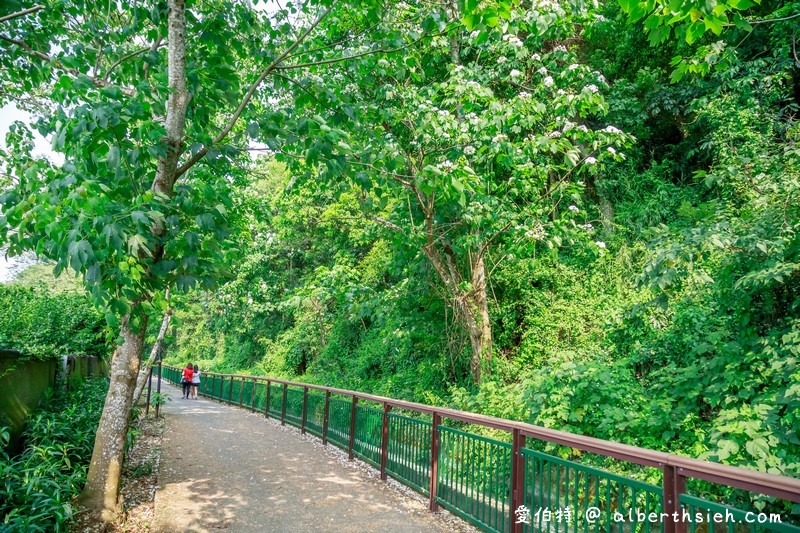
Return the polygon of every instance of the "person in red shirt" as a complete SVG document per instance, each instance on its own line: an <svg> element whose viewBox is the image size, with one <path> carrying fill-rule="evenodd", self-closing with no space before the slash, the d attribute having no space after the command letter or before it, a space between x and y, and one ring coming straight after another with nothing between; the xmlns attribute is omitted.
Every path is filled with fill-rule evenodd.
<svg viewBox="0 0 800 533"><path fill-rule="evenodd" d="M192 380L194 371L193 366L190 362L185 369L184 367L181 381L183 394L182 399L188 399L190 390L192 385Z"/></svg>

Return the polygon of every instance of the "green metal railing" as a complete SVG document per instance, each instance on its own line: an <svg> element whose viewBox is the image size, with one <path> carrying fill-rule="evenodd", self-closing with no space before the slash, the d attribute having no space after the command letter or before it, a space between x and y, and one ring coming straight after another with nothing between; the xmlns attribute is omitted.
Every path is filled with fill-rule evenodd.
<svg viewBox="0 0 800 533"><path fill-rule="evenodd" d="M388 456L386 470L389 475L424 494L429 494L430 478L430 452L432 424L426 421L389 412L389 431Z"/></svg>
<svg viewBox="0 0 800 533"><path fill-rule="evenodd" d="M484 529L491 531L509 531L509 525L511 500L510 495L512 448L510 444L448 427L440 426L439 431L437 502L455 514Z"/></svg>
<svg viewBox="0 0 800 533"><path fill-rule="evenodd" d="M523 449L522 454L525 458L525 493L526 505L532 509L562 510L561 520L551 515L552 531L557 533L561 531L611 531L615 529L614 512L633 519L624 527L625 531L636 532L662 531L662 523L648 523L645 518L639 519L640 515L660 514L662 510L662 488L533 450ZM592 524L587 521L586 513L590 507L598 512ZM565 509L570 509L570 527L563 515ZM533 531L532 527L526 527L526 531Z"/></svg>
<svg viewBox="0 0 800 533"><path fill-rule="evenodd" d="M428 496L432 512L441 506L486 531L552 533L800 533L800 507L789 502L800 503L800 480L707 462L501 419L339 389L259 377L204 373L199 390L204 396L257 411L317 436L379 469L382 480L390 476ZM532 443L550 443L572 449L565 456L576 457L576 450L662 471L660 487L533 449ZM489 438L453 427L454 423L474 424L507 432L510 442ZM757 511L755 495L768 495L774 507L783 511L778 524L771 515ZM182 370L164 366L162 378L178 385ZM717 494L731 494L730 487L747 491L745 496L722 502ZM693 480L692 490L687 490L686 480ZM701 483L716 490L698 489Z"/></svg>

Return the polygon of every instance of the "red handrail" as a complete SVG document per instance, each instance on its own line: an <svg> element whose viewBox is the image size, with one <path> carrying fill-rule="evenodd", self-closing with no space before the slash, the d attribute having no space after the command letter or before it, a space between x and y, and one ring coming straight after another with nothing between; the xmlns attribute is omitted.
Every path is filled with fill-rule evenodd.
<svg viewBox="0 0 800 533"><path fill-rule="evenodd" d="M352 397L354 405L360 400L382 404L386 414L392 407L432 415L435 424L432 439L432 451L437 449L436 429L437 421L445 418L511 432L516 448L523 446L526 437L561 445L639 465L659 468L664 471L664 509L671 512L679 508L679 497L685 490L685 479L693 478L763 494L794 502L800 503L800 479L760 472L745 468L720 464L547 428L530 424L438 406L434 406L338 388L257 376L223 374L207 372L205 376L217 376L233 380L238 378L283 385L283 407L280 422L285 423L285 400L287 387L298 387L306 391L310 389L326 392L326 396L334 394ZM512 501L517 503L516 493L522 485L521 477L517 471L520 461L512 460L512 477L515 481L512 491ZM676 520L665 524L665 533L681 532L686 525ZM436 510L436 492L434 488L430 492L430 510ZM436 473L436 461L434 456L431 472ZM384 479L385 448L381 468ZM353 436L351 427L351 447ZM387 440L384 436L383 448ZM511 513L516 508L512 504Z"/></svg>

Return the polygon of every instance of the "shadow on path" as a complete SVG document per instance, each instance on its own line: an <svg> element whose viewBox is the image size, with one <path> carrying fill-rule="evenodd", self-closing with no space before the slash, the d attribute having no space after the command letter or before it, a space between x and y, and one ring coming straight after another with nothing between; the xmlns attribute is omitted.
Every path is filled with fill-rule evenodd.
<svg viewBox="0 0 800 533"><path fill-rule="evenodd" d="M182 400L179 389L164 382L162 386L172 399L163 406L167 427L164 433L155 505L154 532L254 531L401 532L473 531L470 527L452 517L429 513L423 500L391 488L384 482L364 475L366 469L350 467L339 451L323 448L320 441L303 438L295 428L283 427L259 414L206 399Z"/></svg>

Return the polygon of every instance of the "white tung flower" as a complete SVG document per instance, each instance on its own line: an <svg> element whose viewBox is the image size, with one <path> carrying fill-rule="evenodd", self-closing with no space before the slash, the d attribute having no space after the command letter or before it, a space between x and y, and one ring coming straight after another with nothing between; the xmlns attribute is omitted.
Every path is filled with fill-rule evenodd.
<svg viewBox="0 0 800 533"><path fill-rule="evenodd" d="M578 207L574 205L570 205L568 209L573 212L578 212L579 210L579 208Z"/></svg>
<svg viewBox="0 0 800 533"><path fill-rule="evenodd" d="M537 53L535 53L532 55L532 59L535 61L539 61L541 60L541 56Z"/></svg>
<svg viewBox="0 0 800 533"><path fill-rule="evenodd" d="M585 163L591 165L595 164L596 163L596 159L594 157L590 156L585 159Z"/></svg>
<svg viewBox="0 0 800 533"><path fill-rule="evenodd" d="M547 75L548 71L546 67L542 66L536 71L541 75Z"/></svg>
<svg viewBox="0 0 800 533"><path fill-rule="evenodd" d="M501 64L506 62L507 60L508 59L504 56L500 56L498 59L498 63L500 63Z"/></svg>
<svg viewBox="0 0 800 533"><path fill-rule="evenodd" d="M559 45L553 48L553 52L565 52L567 51L566 47L562 45Z"/></svg>
<svg viewBox="0 0 800 533"><path fill-rule="evenodd" d="M493 143L497 143L505 141L508 139L506 135L501 133L493 137L492 141Z"/></svg>
<svg viewBox="0 0 800 533"><path fill-rule="evenodd" d="M615 134L620 134L623 132L617 128L613 126L609 125L604 130L605 132Z"/></svg>
<svg viewBox="0 0 800 533"><path fill-rule="evenodd" d="M546 76L543 80L544 85L548 87L552 86L554 83L554 79L550 76Z"/></svg>
<svg viewBox="0 0 800 533"><path fill-rule="evenodd" d="M476 153L476 149L472 146L466 146L464 149L464 154L470 156L475 154Z"/></svg>
<svg viewBox="0 0 800 533"><path fill-rule="evenodd" d="M607 146L607 151L613 155L614 154L616 154L616 149L610 146L608 148Z"/></svg>
<svg viewBox="0 0 800 533"><path fill-rule="evenodd" d="M437 168L442 169L448 169L453 167L453 163L448 160L443 161L437 164Z"/></svg>
<svg viewBox="0 0 800 533"><path fill-rule="evenodd" d="M519 47L523 46L523 43L519 38L512 34L507 34L503 36L503 40L508 42L511 45L515 47Z"/></svg>
<svg viewBox="0 0 800 533"><path fill-rule="evenodd" d="M599 248L604 249L606 248L606 244L604 242L600 241L596 241L595 243Z"/></svg>
<svg viewBox="0 0 800 533"><path fill-rule="evenodd" d="M526 99L531 97L530 93L527 92L527 91L523 91L518 95L520 99Z"/></svg>
<svg viewBox="0 0 800 533"><path fill-rule="evenodd" d="M555 130L548 132L546 135L551 138L559 138L561 135L561 131L557 130Z"/></svg>
<svg viewBox="0 0 800 533"><path fill-rule="evenodd" d="M520 71L516 69L512 69L510 73L511 78L517 78L521 76L521 72Z"/></svg>
<svg viewBox="0 0 800 533"><path fill-rule="evenodd" d="M593 93L597 93L599 89L598 88L596 85L592 84L585 86L584 89L587 90L588 90Z"/></svg>
<svg viewBox="0 0 800 533"><path fill-rule="evenodd" d="M389 62L385 59L380 59L377 63L378 66L382 68L385 68L389 66Z"/></svg>
<svg viewBox="0 0 800 533"><path fill-rule="evenodd" d="M580 66L577 64L571 64L570 66L569 64L568 70L572 71L577 69Z"/></svg>

